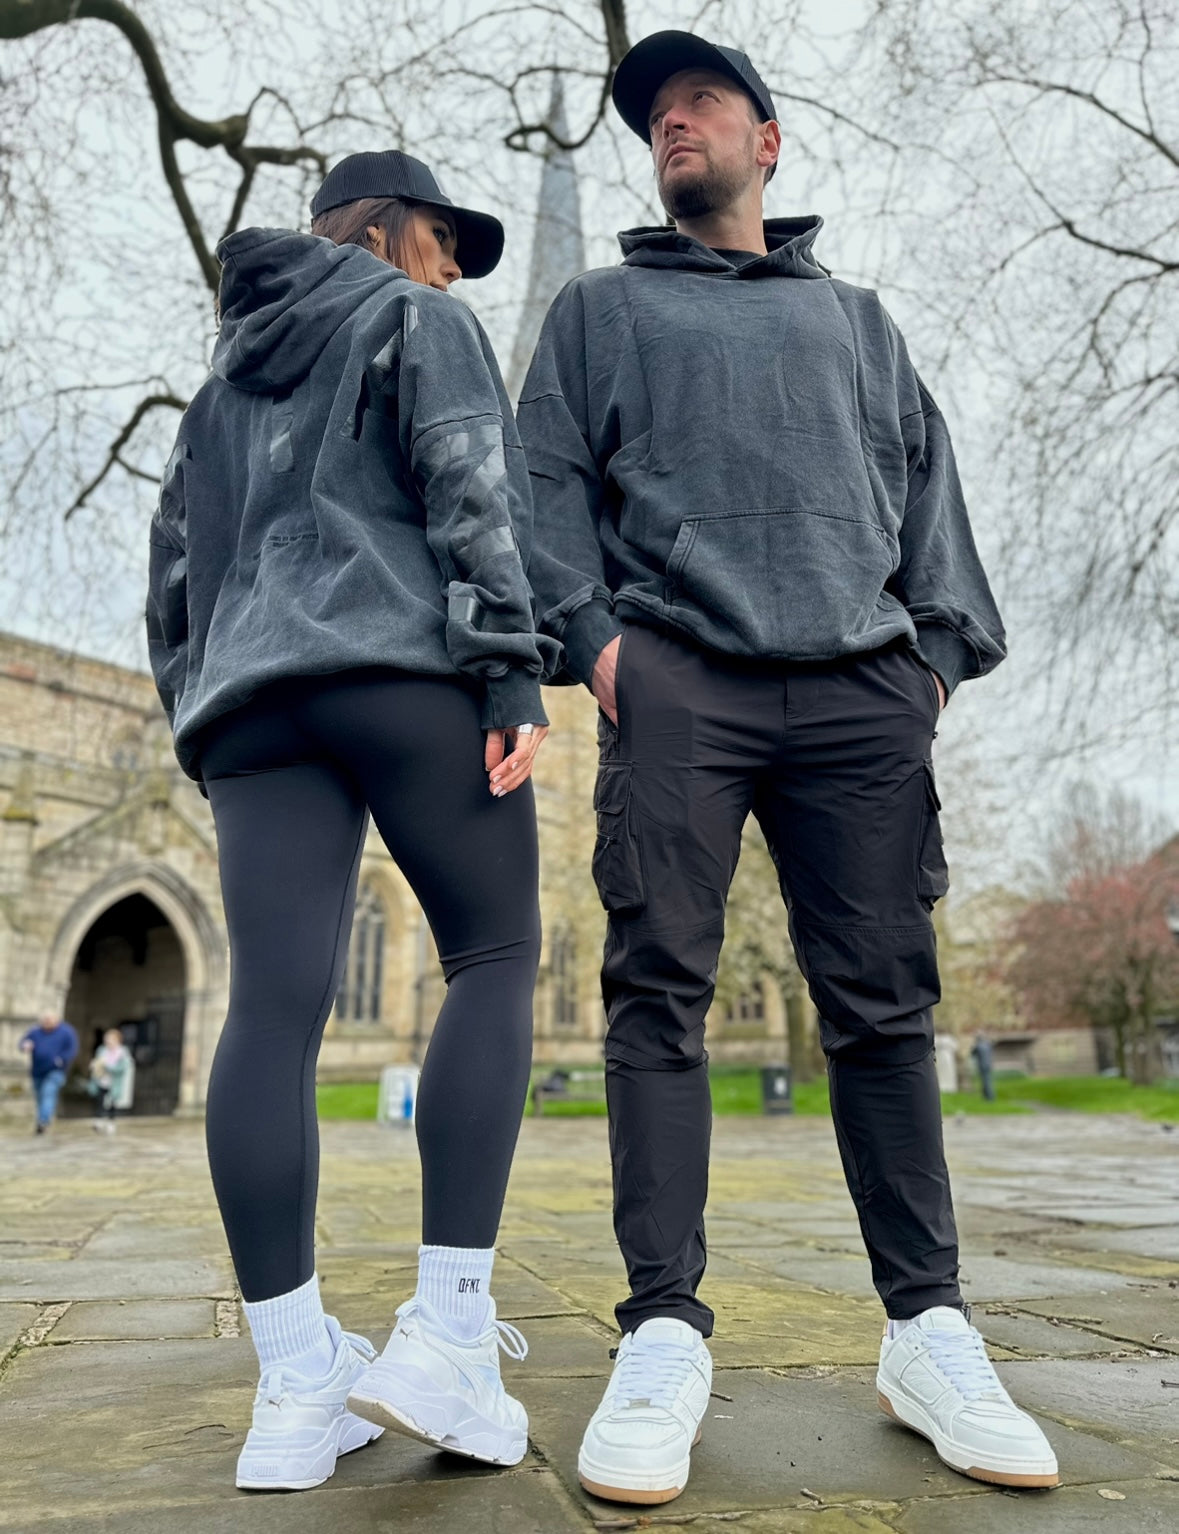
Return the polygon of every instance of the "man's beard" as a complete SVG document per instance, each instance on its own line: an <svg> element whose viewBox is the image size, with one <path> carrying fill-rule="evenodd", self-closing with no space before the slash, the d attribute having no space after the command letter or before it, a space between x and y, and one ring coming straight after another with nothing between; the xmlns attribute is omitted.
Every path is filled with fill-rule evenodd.
<svg viewBox="0 0 1179 1534"><path fill-rule="evenodd" d="M704 171L688 178L680 178L670 188L661 183L659 187L660 197L667 215L674 220L693 220L715 213L731 205L745 189L748 178L735 168L722 169L710 164Z"/></svg>

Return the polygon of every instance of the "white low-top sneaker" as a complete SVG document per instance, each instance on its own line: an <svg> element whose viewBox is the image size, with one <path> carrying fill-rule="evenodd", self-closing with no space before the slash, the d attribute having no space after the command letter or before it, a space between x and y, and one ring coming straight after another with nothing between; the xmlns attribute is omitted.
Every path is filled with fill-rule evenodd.
<svg viewBox="0 0 1179 1534"><path fill-rule="evenodd" d="M701 1437L701 1424L711 1394L712 1358L701 1334L686 1322L660 1316L645 1322L622 1339L607 1390L585 1433L578 1457L578 1475L584 1489L602 1499L638 1504L656 1504L672 1500L683 1491L689 1476L691 1450Z"/></svg>
<svg viewBox="0 0 1179 1534"><path fill-rule="evenodd" d="M1035 1421L1013 1403L997 1376L980 1335L961 1311L944 1306L927 1310L892 1338L884 1335L877 1378L878 1402L884 1411L930 1440L943 1462L963 1474L983 1481L1021 1487L1050 1487L1058 1485L1058 1465L1050 1444Z"/></svg>
<svg viewBox="0 0 1179 1534"><path fill-rule="evenodd" d="M382 1429L354 1415L346 1406L347 1392L375 1356L375 1350L366 1339L343 1331L334 1317L324 1318L336 1349L332 1369L324 1379L310 1380L281 1365L264 1372L255 1398L252 1424L237 1463L236 1487L253 1490L304 1490L321 1484L333 1474L338 1456L358 1449L381 1436Z"/></svg>
<svg viewBox="0 0 1179 1534"><path fill-rule="evenodd" d="M397 1309L395 1327L383 1352L354 1383L348 1397L348 1408L362 1417L452 1453L499 1465L516 1465L527 1451L528 1417L521 1403L506 1393L500 1376L499 1350L520 1361L527 1355L527 1343L515 1327L497 1319L492 1301L487 1326L477 1338L467 1341L452 1337L435 1311L415 1297Z"/></svg>

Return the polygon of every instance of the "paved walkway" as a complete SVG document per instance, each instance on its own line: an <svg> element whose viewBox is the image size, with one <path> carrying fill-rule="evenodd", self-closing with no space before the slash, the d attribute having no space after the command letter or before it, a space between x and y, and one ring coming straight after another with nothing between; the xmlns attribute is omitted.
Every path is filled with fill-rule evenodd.
<svg viewBox="0 0 1179 1534"><path fill-rule="evenodd" d="M1041 1531L1148 1534L1179 1529L1179 1136L1133 1120L1051 1115L949 1123L947 1137L963 1236L965 1289L1009 1389L1040 1416L1058 1450L1064 1486L1055 1492L999 1492L946 1471L927 1445L877 1412L871 1378L881 1323L828 1124L812 1120L718 1120L715 1137L707 1297L717 1311L715 1394L685 1495L650 1515L588 1499L576 1485L576 1443L605 1380L621 1269L610 1231L605 1123L599 1119L526 1122L504 1225L495 1285L502 1315L523 1328L532 1352L507 1375L531 1415L532 1449L520 1468L496 1473L390 1435L343 1462L326 1487L296 1495L250 1495L233 1490L233 1463L248 1417L255 1375L203 1161L201 1127L194 1123L129 1123L110 1141L74 1121L42 1141L5 1119L0 1216L0 1529L124 1534L414 1530L414 1534L541 1534L654 1527L666 1534L732 1527L744 1534L1036 1534ZM346 1325L385 1342L395 1306L411 1291L416 1240L417 1179L412 1137L399 1130L336 1123L325 1127L320 1246L325 1296Z"/></svg>

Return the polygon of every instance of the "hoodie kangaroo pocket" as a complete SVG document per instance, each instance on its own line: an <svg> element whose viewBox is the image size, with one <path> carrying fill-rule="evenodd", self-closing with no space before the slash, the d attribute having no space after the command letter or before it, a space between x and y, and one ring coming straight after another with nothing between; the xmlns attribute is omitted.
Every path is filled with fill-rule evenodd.
<svg viewBox="0 0 1179 1534"><path fill-rule="evenodd" d="M639 910L646 902L640 847L634 830L631 798L631 765L603 762L599 768L594 795L594 806L597 816L598 831L592 865L593 876L603 905L608 912L617 913Z"/></svg>
<svg viewBox="0 0 1179 1534"><path fill-rule="evenodd" d="M872 523L822 512L761 509L687 519L681 524L666 570L677 591L675 597L722 621L738 636L745 653L823 659L845 652L850 642L872 627L884 586L895 567L894 553L884 533Z"/></svg>

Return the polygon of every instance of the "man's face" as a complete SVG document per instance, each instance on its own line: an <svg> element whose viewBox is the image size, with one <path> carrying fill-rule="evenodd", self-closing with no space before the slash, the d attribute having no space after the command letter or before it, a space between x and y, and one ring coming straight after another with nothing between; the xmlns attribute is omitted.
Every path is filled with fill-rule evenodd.
<svg viewBox="0 0 1179 1534"><path fill-rule="evenodd" d="M764 172L757 164L759 133L750 97L719 73L707 70L685 70L668 78L652 102L650 126L653 159L660 199L672 219L701 217L728 207Z"/></svg>
<svg viewBox="0 0 1179 1534"><path fill-rule="evenodd" d="M42 1016L41 1025L43 1029L51 1031L58 1026L59 1020L55 1014L47 1013Z"/></svg>

